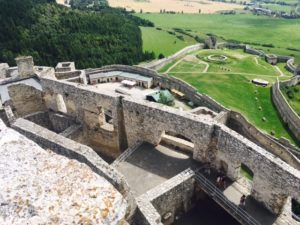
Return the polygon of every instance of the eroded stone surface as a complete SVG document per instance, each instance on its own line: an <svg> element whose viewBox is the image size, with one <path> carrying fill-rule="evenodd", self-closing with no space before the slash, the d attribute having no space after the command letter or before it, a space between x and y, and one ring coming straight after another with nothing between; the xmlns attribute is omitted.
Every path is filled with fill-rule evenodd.
<svg viewBox="0 0 300 225"><path fill-rule="evenodd" d="M44 150L34 143L18 133L0 124L0 191L0 224L110 224L108 225L125 223L124 219L127 204L119 192L108 182L103 178L95 173L86 165L54 153L49 150Z"/></svg>

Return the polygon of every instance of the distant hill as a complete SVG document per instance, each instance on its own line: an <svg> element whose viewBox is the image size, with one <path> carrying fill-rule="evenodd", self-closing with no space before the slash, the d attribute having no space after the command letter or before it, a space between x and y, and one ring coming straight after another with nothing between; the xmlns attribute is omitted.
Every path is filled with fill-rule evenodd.
<svg viewBox="0 0 300 225"><path fill-rule="evenodd" d="M96 67L108 64L120 63L125 64L135 64L145 59L145 55L142 50L142 43L141 32L138 25L150 25L152 24L128 14L123 11L107 8L97 7L98 12L74 10L56 4L54 0L0 0L0 62L7 62L14 66L14 58L20 55L33 55L36 64L53 66L59 61L75 61L79 68ZM147 54L146 58L151 57L151 54Z"/></svg>

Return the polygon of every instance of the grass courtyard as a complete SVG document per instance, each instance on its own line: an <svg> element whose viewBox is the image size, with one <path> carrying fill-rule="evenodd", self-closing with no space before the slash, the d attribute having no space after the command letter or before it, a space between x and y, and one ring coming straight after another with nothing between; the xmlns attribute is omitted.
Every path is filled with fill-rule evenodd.
<svg viewBox="0 0 300 225"><path fill-rule="evenodd" d="M161 69L160 72L169 74L185 81L197 88L199 92L207 94L226 107L242 113L255 126L269 134L274 133L274 137L284 137L295 143L293 138L282 122L275 107L272 103L271 94L271 85L278 78L281 80L289 79L292 74L285 70L283 65L279 64L278 69L267 63L262 59L252 55L244 53L240 50L230 50L201 50L185 57ZM271 83L265 88L250 83L255 78L266 80ZM223 55L228 58L223 62L212 62L207 57L211 55Z"/></svg>

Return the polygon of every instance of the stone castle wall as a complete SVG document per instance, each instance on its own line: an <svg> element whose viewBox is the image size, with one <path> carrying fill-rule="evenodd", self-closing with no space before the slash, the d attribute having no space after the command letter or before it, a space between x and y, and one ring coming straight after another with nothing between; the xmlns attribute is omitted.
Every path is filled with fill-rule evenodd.
<svg viewBox="0 0 300 225"><path fill-rule="evenodd" d="M273 139L268 135L259 130L254 126L251 124L239 113L231 111L229 120L227 122L227 126L255 143L261 147L267 150L273 154L277 156L286 162L298 169L300 169L300 160L294 155L294 151L292 151L292 153L290 148L285 146L276 140Z"/></svg>
<svg viewBox="0 0 300 225"><path fill-rule="evenodd" d="M145 68L156 70L158 70L164 66L168 64L181 57L182 57L188 53L191 52L202 49L204 48L204 44L196 44L187 47L177 52L171 56L165 58L152 62L142 65L141 66Z"/></svg>
<svg viewBox="0 0 300 225"><path fill-rule="evenodd" d="M289 128L298 140L300 140L300 118L298 114L294 111L288 103L280 89L286 87L286 86L290 86L298 84L300 81L300 76L296 76L291 79L291 80L283 82L276 82L272 87L272 98L275 105L280 115L283 120L287 124Z"/></svg>
<svg viewBox="0 0 300 225"><path fill-rule="evenodd" d="M75 124L75 123L74 119L68 116L61 113L54 112L50 111L46 111L42 112L38 112L30 114L24 117L23 118L43 127L48 129L56 133L60 133L64 131L68 128Z"/></svg>
<svg viewBox="0 0 300 225"><path fill-rule="evenodd" d="M299 190L300 184L300 171L283 162L278 158L264 150L247 139L229 129L223 125L216 126L218 157L217 155L218 160L221 160L228 164L228 170L227 175L234 179L238 179L241 162L248 167L254 172L253 189L251 195L257 200L261 202L271 211L275 213L280 213L282 207L287 197L290 196L294 198L298 201L300 200L300 194Z"/></svg>
<svg viewBox="0 0 300 225"><path fill-rule="evenodd" d="M45 92L44 98L47 106L47 108L57 111L54 103L56 94L63 96L67 111L66 114L75 118L78 122L83 124L83 129L85 137L88 141L90 146L102 148L103 147L110 149L105 153L109 156L116 157L121 153L120 150L125 150L127 147L126 139L120 138L126 135L120 133L124 130L121 126L120 120L122 120L122 111L119 110L120 99L117 95L110 92L106 94L104 92L100 95L93 91L90 91L90 87L79 85L75 83L71 83L64 81L57 82L57 81L50 79L42 79L41 82ZM103 112L103 109L111 110L113 119L113 124L111 125L105 123L105 116Z"/></svg>
<svg viewBox="0 0 300 225"><path fill-rule="evenodd" d="M187 169L187 170L170 179L151 190L142 195L138 197L137 201L140 206L149 206L147 207L139 207L141 211L140 214L142 214L145 219L139 221L139 225L146 224L172 224L176 219L175 217L179 214L183 214L188 212L196 203L191 200L195 199L195 188L194 171ZM155 223L147 223L147 219L149 221L155 221Z"/></svg>
<svg viewBox="0 0 300 225"><path fill-rule="evenodd" d="M42 91L38 90L34 87L23 84L15 84L17 85L12 85L8 87L8 91L15 113L18 117L22 117L35 112L44 111L46 110L45 104L44 104L42 95Z"/></svg>
<svg viewBox="0 0 300 225"><path fill-rule="evenodd" d="M162 136L165 132L179 133L189 139L194 143L194 150L193 154L194 159L201 161L209 161L213 160L213 157L209 151L209 146L213 130L213 125L212 121L207 121L202 117L192 114L178 111L178 110L159 104L142 101L138 102L134 99L126 98L123 101L124 121L129 147L138 141L145 141L154 145L157 145L161 142Z"/></svg>
<svg viewBox="0 0 300 225"><path fill-rule="evenodd" d="M212 165L219 166L221 161L228 163L228 170L227 174L233 179L237 179L239 175L239 170L241 163L247 165L254 173L254 186L252 195L259 201L260 201L274 213L279 213L283 202L289 196L290 196L300 201L300 195L299 191L300 183L300 172L278 158L237 133L224 125L206 117L182 111L156 103L141 101L127 97L122 98L118 94L96 90L92 86L88 86L45 78L41 78L41 82L44 92L43 96L46 104L49 109L53 106L51 100L56 95L62 95L65 101L68 110L66 114L74 117L82 122L83 127L87 126L84 116L84 112L87 111L99 115L99 107L105 107L112 110L113 118L113 132L116 139L111 139L111 141L117 140L117 151L121 152L121 143L128 142L129 146L133 145L138 141L145 141L155 145L160 143L162 135L166 132L178 133L188 138L194 143L193 158L198 161L211 163ZM41 141L39 128L24 122L18 122L14 126L23 132L29 133L34 140ZM56 141L58 145L67 144L61 141L59 136L54 135L53 143L45 142L53 146ZM46 137L42 137L42 142L46 141Z"/></svg>
<svg viewBox="0 0 300 225"><path fill-rule="evenodd" d="M73 71L59 72L55 72L55 74L56 78L60 80L63 79L68 79L78 77L81 75L81 71L77 70Z"/></svg>

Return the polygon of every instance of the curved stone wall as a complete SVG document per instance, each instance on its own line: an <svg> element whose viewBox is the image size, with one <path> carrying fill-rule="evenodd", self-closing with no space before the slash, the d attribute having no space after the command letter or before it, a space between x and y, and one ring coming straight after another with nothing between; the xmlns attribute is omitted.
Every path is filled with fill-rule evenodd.
<svg viewBox="0 0 300 225"><path fill-rule="evenodd" d="M290 58L287 62L286 68L291 72L294 73L296 69L296 66L294 64L294 58Z"/></svg>
<svg viewBox="0 0 300 225"><path fill-rule="evenodd" d="M185 55L190 52L202 49L204 48L204 44L197 44L195 45L189 46L177 52L173 55L169 57L164 58L156 61L141 65L142 66L145 68L157 70L168 64L177 59L184 56Z"/></svg>
<svg viewBox="0 0 300 225"><path fill-rule="evenodd" d="M272 87L272 98L275 105L280 115L283 120L287 124L289 128L298 140L300 140L300 118L298 114L292 109L285 98L280 89L286 87L286 86L290 86L298 84L300 81L300 76L296 76L291 79L291 80L283 82L279 82L277 81Z"/></svg>
<svg viewBox="0 0 300 225"><path fill-rule="evenodd" d="M137 66L115 65L111 65L96 69L90 69L85 71L87 75L92 73L99 72L120 71L140 74L144 76L152 77L154 85L157 85L167 89L175 89L185 94L189 100L196 104L196 105L203 106L207 107L217 112L228 111L225 107L216 102L215 100L210 97L206 95L200 94L194 87L187 83L179 79L166 75L167 74L161 75L156 72L156 71Z"/></svg>

